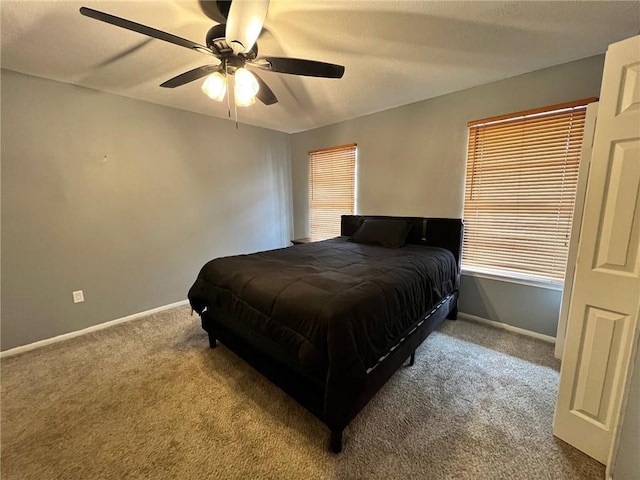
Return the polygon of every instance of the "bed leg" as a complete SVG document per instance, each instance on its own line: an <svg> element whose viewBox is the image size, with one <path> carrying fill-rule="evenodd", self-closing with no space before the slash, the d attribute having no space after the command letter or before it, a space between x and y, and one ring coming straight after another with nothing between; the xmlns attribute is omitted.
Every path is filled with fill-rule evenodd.
<svg viewBox="0 0 640 480"><path fill-rule="evenodd" d="M342 450L342 439L343 431L341 430L331 430L331 440L330 440L332 452L337 454L341 452Z"/></svg>
<svg viewBox="0 0 640 480"><path fill-rule="evenodd" d="M216 348L217 344L217 341L215 337L214 333L209 331L208 334L210 348Z"/></svg>
<svg viewBox="0 0 640 480"><path fill-rule="evenodd" d="M446 318L452 320L456 320L457 318L458 311L457 304L455 307L451 309L449 313L447 314Z"/></svg>
<svg viewBox="0 0 640 480"><path fill-rule="evenodd" d="M415 350L411 355L410 357L409 366L413 366L415 362Z"/></svg>

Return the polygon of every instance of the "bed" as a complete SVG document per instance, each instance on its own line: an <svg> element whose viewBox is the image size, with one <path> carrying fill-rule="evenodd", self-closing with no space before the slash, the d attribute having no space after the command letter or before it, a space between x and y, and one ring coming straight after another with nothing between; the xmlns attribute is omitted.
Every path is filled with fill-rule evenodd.
<svg viewBox="0 0 640 480"><path fill-rule="evenodd" d="M341 236L333 239L251 254L214 259L203 266L188 295L191 305L199 314L211 348L215 348L218 340L245 360L324 422L330 430L330 449L337 453L342 450L343 430L400 366L408 361L413 366L416 349L445 318L456 319L463 226L461 219L346 215L341 217Z"/></svg>

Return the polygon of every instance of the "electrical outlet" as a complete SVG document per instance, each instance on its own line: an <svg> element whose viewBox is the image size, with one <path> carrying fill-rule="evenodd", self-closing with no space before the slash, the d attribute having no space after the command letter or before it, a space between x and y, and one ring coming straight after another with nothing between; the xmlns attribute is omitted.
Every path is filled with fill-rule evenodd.
<svg viewBox="0 0 640 480"><path fill-rule="evenodd" d="M74 291L72 292L73 298L74 303L77 303L84 302L84 298L83 291L81 290L77 291Z"/></svg>

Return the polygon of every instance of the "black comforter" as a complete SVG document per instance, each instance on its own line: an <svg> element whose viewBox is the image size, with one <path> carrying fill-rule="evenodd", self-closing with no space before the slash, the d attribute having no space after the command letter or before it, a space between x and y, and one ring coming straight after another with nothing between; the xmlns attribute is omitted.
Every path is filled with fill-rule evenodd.
<svg viewBox="0 0 640 480"><path fill-rule="evenodd" d="M335 378L342 377L351 381L364 376L430 309L436 302L457 289L457 264L451 252L440 248L412 245L396 249L352 243L345 236L329 240L252 254L221 258L210 261L202 269L188 296L193 308L200 314L205 308L230 312L237 321L275 342L309 373L320 378L333 369Z"/></svg>

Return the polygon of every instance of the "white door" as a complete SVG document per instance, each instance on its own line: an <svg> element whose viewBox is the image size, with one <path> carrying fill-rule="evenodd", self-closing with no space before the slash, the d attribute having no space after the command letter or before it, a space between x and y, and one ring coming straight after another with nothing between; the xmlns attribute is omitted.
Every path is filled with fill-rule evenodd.
<svg viewBox="0 0 640 480"><path fill-rule="evenodd" d="M637 345L640 296L640 36L610 45L606 56L590 172L588 180L573 291L569 315L554 424L554 434L601 462L606 463L619 418L623 396L630 372L630 360Z"/></svg>
<svg viewBox="0 0 640 480"><path fill-rule="evenodd" d="M587 105L584 129L584 135L582 145L574 212L572 223L567 265L564 283L554 354L556 358L561 359L564 351L564 347L570 300L573 289L573 283L575 271L578 245L582 220L586 187L592 153L598 107L599 103L595 102Z"/></svg>

